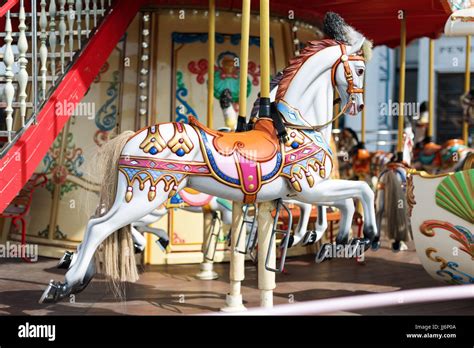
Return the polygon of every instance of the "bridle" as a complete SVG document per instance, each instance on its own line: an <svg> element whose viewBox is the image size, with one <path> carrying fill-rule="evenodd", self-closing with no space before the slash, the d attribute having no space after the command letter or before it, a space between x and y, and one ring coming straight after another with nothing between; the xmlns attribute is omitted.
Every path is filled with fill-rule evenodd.
<svg viewBox="0 0 474 348"><path fill-rule="evenodd" d="M313 126L309 126L291 125L291 128L307 130L312 130L319 131L327 126L332 123L344 114L347 110L355 101L355 94L365 93L363 88L359 88L354 85L354 80L352 72L348 61L365 61L364 57L360 55L347 55L346 46L342 43L338 43L341 51L341 55L332 66L331 71L331 80L333 88L336 88L337 85L336 80L336 74L339 64L342 64L344 69L344 75L348 85L346 90L349 95L348 101L336 116L332 117L329 121L321 125Z"/></svg>

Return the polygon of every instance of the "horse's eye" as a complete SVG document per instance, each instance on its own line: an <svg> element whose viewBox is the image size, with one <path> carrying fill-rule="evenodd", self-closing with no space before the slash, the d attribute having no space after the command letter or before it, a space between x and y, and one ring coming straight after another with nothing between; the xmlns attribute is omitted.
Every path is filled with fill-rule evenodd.
<svg viewBox="0 0 474 348"><path fill-rule="evenodd" d="M364 69L362 68L360 68L356 70L357 75L359 76L363 75L364 71Z"/></svg>

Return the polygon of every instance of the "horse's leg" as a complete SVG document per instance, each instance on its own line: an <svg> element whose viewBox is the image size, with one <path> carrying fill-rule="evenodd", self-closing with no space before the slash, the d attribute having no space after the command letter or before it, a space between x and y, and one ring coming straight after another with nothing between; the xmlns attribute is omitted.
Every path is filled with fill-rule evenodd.
<svg viewBox="0 0 474 348"><path fill-rule="evenodd" d="M369 239L373 248L376 249L379 245L379 235L375 219L374 198L374 193L366 182L346 180L328 180L318 183L316 189L303 191L300 195L302 200L316 202L319 204L332 206L343 200L350 198L356 198L360 200L364 210L364 237Z"/></svg>
<svg viewBox="0 0 474 348"><path fill-rule="evenodd" d="M295 200L285 200L284 203L291 203L297 206L300 210L300 216L295 232L291 237L289 241L288 248L298 244L305 236L307 232L308 225L311 214L312 209L312 205L307 203L303 203Z"/></svg>
<svg viewBox="0 0 474 348"><path fill-rule="evenodd" d="M139 190L137 185L133 199L129 203L125 203L126 181L120 173L115 202L109 211L103 216L99 218L101 222L89 221L80 252L77 256L77 260L66 274L64 284L51 283L42 296L40 302L55 302L82 288L82 284L95 252L102 242L115 231L131 223L140 219L151 212L163 203L168 198L168 194L164 189L164 183L160 182L156 187L156 196L154 200L149 201L148 196L148 190ZM180 185L180 189L186 185L186 178ZM129 257L133 257L131 250Z"/></svg>
<svg viewBox="0 0 474 348"><path fill-rule="evenodd" d="M349 235L352 224L352 221L355 210L354 203L353 199L349 198L338 201L335 201L333 205L340 210L341 217L339 225L339 229L338 234L336 238L336 245L347 245L349 242ZM329 250L327 249L332 248L332 243L326 243L321 246L318 252L316 258L316 262L322 262L327 258Z"/></svg>
<svg viewBox="0 0 474 348"><path fill-rule="evenodd" d="M139 253L143 252L146 246L146 238L139 232L138 227L135 223L131 223L130 226L132 237L134 243L135 249L135 253Z"/></svg>
<svg viewBox="0 0 474 348"><path fill-rule="evenodd" d="M318 205L317 208L318 212L316 226L316 237L314 242L316 242L320 240L323 235L326 231L328 226L327 217L327 208L326 206Z"/></svg>

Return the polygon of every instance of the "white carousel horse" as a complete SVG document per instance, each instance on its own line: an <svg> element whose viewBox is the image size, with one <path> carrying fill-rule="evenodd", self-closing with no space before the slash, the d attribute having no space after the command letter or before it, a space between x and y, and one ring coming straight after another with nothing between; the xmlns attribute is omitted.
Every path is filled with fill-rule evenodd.
<svg viewBox="0 0 474 348"><path fill-rule="evenodd" d="M360 242L367 246L378 247L378 232L375 219L374 194L365 182L328 179L332 167L330 150L325 140L331 132L334 87L337 88L344 104L343 111L355 116L363 107L363 75L365 67L365 59L360 52L365 39L362 35L351 46L331 39L311 42L285 71L279 86L275 104L288 130L288 138L280 144L272 120L260 117L252 131L240 133L225 133L208 129L192 118L190 124L174 123L157 124L136 132L124 132L105 145L103 149L108 167L102 186L107 212L90 220L85 231L85 236L75 262L66 274L64 283L51 281L40 302L56 302L81 288L84 277L98 246L103 242L105 251L112 250L110 262L120 262L112 258L118 255L117 243L124 238L107 238L123 227L149 214L177 192L186 187L234 201L248 202L264 202L278 199L282 197L295 199L306 203L337 206L347 216L353 208L352 198L358 198L361 202L365 212L364 237ZM120 257L131 258L134 253L124 252ZM344 229L351 228L342 224Z"/></svg>
<svg viewBox="0 0 474 348"><path fill-rule="evenodd" d="M184 189L171 198L166 204L137 221L130 223L130 230L134 245L135 253L140 253L144 251L146 246L146 239L143 234L148 233L155 235L157 237L156 244L164 252L169 244L169 234L163 229L151 226L168 214L169 209L178 208L188 212L199 213L211 212L214 217L217 212L223 225L232 225L232 202L210 195L201 193L194 190ZM235 128L237 121L237 113L232 104L232 96L230 90L226 89L222 92L219 100L226 126L218 130L227 132ZM307 204L293 200L285 200L285 204L292 204L296 206L300 209L300 219L295 230L296 239L295 244L299 242L302 237L304 237L311 214L311 204ZM61 269L69 269L76 261L78 252L74 253L66 251L58 263L57 267ZM319 239L327 228L327 222L322 218L319 217L315 233ZM95 267L91 265L82 283L88 284L94 275L95 271ZM212 250L204 250L204 255L213 254ZM207 248L211 249L213 247L209 241ZM248 230L249 234L248 238L254 238L250 235L251 231ZM213 272L208 269L207 276ZM253 234L257 231L253 230Z"/></svg>

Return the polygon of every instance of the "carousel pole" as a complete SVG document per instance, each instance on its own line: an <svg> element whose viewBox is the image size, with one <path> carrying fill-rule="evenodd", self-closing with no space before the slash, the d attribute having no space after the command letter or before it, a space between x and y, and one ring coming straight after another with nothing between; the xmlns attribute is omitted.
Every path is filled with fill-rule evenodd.
<svg viewBox="0 0 474 348"><path fill-rule="evenodd" d="M471 56L470 52L471 48L471 36L469 35L467 36L466 37L466 59L465 74L465 78L464 93L467 94L470 90L470 62ZM469 135L469 123L467 119L463 119L462 133L463 139L466 146L468 145Z"/></svg>
<svg viewBox="0 0 474 348"><path fill-rule="evenodd" d="M207 116L207 126L212 129L213 127L213 119L214 97L213 93L214 91L214 76L215 54L215 0L209 0L209 8L208 31L208 81Z"/></svg>
<svg viewBox="0 0 474 348"><path fill-rule="evenodd" d="M275 243L270 244L271 238L270 238L273 228L273 220L271 214L275 207L274 202L266 202L259 204L258 226L258 287L260 291L260 303L262 307L273 307L273 290L276 286L275 279L275 273L270 271L265 268L267 251L270 250L271 254L271 258L268 263L270 267L275 267L276 261L276 248ZM270 37L269 33L270 25L270 7L269 0L260 0L260 55L261 77L261 93L259 115L261 117L270 117Z"/></svg>
<svg viewBox="0 0 474 348"><path fill-rule="evenodd" d="M428 99L429 97L428 104L428 127L426 137L426 143L431 143L433 139L434 123L434 57L435 41L432 39L430 39L429 44L429 91L428 89L429 94Z"/></svg>
<svg viewBox="0 0 474 348"><path fill-rule="evenodd" d="M207 126L212 129L213 127L213 120L214 98L213 92L214 90L214 76L215 54L215 0L209 0L208 38L208 78L207 113ZM214 250L204 250L207 245L214 249L218 243L207 243L208 240L214 237L211 235L212 225L215 221L212 216L212 212L205 212L204 215L203 251L204 260L201 264L200 271L196 276L198 279L205 280L212 280L218 278L218 274L213 270L213 261L207 259L205 254L212 255L214 254Z"/></svg>
<svg viewBox="0 0 474 348"><path fill-rule="evenodd" d="M397 148L397 161L401 163L403 156L403 142L404 120L405 87L406 67L406 14L404 10L401 20L400 45L400 68L399 91L399 106L398 125Z"/></svg>
<svg viewBox="0 0 474 348"><path fill-rule="evenodd" d="M240 253L236 250L244 250L246 238L240 238L237 245L238 236L243 220L243 203L239 202L233 202L232 217L231 241L230 254L230 291L226 297L226 307L220 309L225 312L237 312L246 310L243 304L241 289L241 283L245 277L244 266L245 268L245 254ZM248 60L249 43L250 15L251 0L243 0L242 4L241 35L240 70L239 110L239 114L237 126L237 133L246 130L247 90Z"/></svg>

